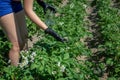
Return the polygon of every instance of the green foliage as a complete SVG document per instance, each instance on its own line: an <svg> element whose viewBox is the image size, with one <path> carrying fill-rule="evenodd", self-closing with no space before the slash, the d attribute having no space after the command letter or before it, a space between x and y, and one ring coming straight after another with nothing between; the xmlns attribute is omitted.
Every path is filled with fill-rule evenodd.
<svg viewBox="0 0 120 80"><path fill-rule="evenodd" d="M98 19L97 23L100 27L100 31L104 42L103 43L98 45L98 47L104 49L99 52L100 56L95 56L95 61L93 61L89 60L94 58L90 55L93 55L90 50L90 49L86 48L84 43L80 40L82 39L80 38L89 37L92 35L88 30L86 26L87 22L86 23L85 18L87 15L86 10L85 10L89 5L88 1L84 0L69 0L69 1L64 7L60 6L61 5L61 0L54 1L48 0L47 0L49 3L55 6L59 14L60 15L56 16L48 12L48 14L44 15L43 16L43 11L41 7L35 2L34 7L35 5L34 9L38 15L47 25L53 29L59 34L63 36L69 40L69 42L65 43L63 43L56 41L51 36L44 34L42 30L38 30L40 29L31 21L27 18L26 17L29 36L30 37L37 33L38 36L42 36L42 39L35 43L33 47L30 50L26 51L21 51L20 55L21 57L20 64L19 62L19 67L15 67L8 65L8 57L6 57L11 45L4 34L3 33L1 29L0 32L0 80L99 80L99 79L104 73L108 73L108 80L118 80L120 79L119 74L120 76L120 64L119 66L120 60L120 22L119 24L120 19L119 15L120 11L116 8L111 7L111 1L109 0L95 0L95 4L97 8L98 12L99 19ZM102 55L104 59L103 61L97 59ZM81 58L82 56L86 56L88 58Z"/></svg>

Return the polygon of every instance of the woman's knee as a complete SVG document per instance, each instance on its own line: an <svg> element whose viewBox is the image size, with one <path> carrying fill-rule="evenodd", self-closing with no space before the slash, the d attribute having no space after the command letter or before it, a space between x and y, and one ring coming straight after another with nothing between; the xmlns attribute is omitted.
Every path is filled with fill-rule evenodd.
<svg viewBox="0 0 120 80"><path fill-rule="evenodd" d="M20 52L21 46L20 44L22 44L17 41L16 41L12 43L12 49L15 51Z"/></svg>

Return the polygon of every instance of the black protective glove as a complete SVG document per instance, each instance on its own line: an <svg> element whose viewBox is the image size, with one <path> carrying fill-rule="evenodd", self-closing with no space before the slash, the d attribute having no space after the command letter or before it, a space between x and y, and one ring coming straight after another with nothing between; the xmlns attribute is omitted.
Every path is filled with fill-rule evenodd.
<svg viewBox="0 0 120 80"><path fill-rule="evenodd" d="M45 33L50 35L54 37L57 41L64 42L67 40L63 38L58 35L55 31L50 28L47 28L45 31Z"/></svg>
<svg viewBox="0 0 120 80"><path fill-rule="evenodd" d="M42 5L43 11L44 9L44 14L46 14L47 9L48 9L54 13L56 13L56 9L52 6L48 4L41 0L37 0L37 2L41 7Z"/></svg>

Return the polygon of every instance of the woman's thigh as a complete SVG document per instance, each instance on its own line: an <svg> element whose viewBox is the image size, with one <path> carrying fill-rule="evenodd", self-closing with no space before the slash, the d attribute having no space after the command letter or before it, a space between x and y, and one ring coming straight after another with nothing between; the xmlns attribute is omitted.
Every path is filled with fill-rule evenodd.
<svg viewBox="0 0 120 80"><path fill-rule="evenodd" d="M0 17L0 24L1 24L4 31L9 40L14 44L17 43L18 46L19 44L19 47L22 42L19 30L18 29L16 26L15 22L14 15L15 14L11 13L9 14L8 14L4 16Z"/></svg>
<svg viewBox="0 0 120 80"><path fill-rule="evenodd" d="M24 38L26 38L28 33L27 30L25 18L25 15L24 10L23 10L21 1L17 0L19 1L14 1L12 2L12 6L13 12L14 10L16 24L19 29L22 39L24 40Z"/></svg>

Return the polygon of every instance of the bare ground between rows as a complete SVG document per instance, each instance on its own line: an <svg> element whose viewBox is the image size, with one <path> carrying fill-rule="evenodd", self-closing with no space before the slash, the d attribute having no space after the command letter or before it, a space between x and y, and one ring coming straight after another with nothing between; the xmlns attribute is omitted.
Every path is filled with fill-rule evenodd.
<svg viewBox="0 0 120 80"><path fill-rule="evenodd" d="M99 62L105 61L103 60L105 59L104 55L101 55L101 52L105 50L104 49L100 49L99 46L101 44L105 41L102 40L102 36L100 30L101 28L97 23L99 19L98 13L98 9L96 7L96 0L91 0L90 4L91 4L87 9L86 7L86 11L88 15L89 16L85 16L87 17L85 18L88 23L87 25L88 27L88 31L92 33L93 37L91 39L90 37L86 38L85 42L87 47L89 48L87 49L90 49L92 53L92 55L88 60L96 64L96 66L93 66L94 73L95 72L97 71L99 73L96 73L95 74L100 76L100 80L107 80L108 74L108 73L100 71L99 70L99 65L98 67Z"/></svg>
<svg viewBox="0 0 120 80"><path fill-rule="evenodd" d="M112 0L112 5L115 9L116 8L120 9L120 0Z"/></svg>

